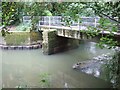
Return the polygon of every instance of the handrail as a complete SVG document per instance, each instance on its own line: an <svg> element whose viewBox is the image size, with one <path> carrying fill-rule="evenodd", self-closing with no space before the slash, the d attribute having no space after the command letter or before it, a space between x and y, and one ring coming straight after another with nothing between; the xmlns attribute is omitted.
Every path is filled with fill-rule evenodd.
<svg viewBox="0 0 120 90"><path fill-rule="evenodd" d="M65 22L62 21L63 17L61 16L38 16L40 20L39 21L37 25L39 26L42 25L50 25L48 26L54 25L52 26L56 25L54 26L58 25L58 26L63 24L66 25ZM78 22L73 21L71 25L72 26L76 26L77 24L78 27L82 25L88 26L92 26L97 27L99 25L98 20L101 18L97 16L95 17L80 17L82 20L81 24L79 19L78 18ZM31 22L31 18L30 17L32 16L24 16L23 18L23 22ZM67 17L66 15L65 17Z"/></svg>

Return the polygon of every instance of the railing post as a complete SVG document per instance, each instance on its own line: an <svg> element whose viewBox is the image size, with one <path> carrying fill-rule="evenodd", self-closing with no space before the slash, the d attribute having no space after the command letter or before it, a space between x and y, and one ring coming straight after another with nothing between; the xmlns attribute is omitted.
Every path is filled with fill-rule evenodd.
<svg viewBox="0 0 120 90"><path fill-rule="evenodd" d="M40 25L41 19L40 21L41 17L39 15L39 19L38 26L40 26Z"/></svg>
<svg viewBox="0 0 120 90"><path fill-rule="evenodd" d="M50 31L51 20L50 19L50 15L49 17L49 29Z"/></svg>
<svg viewBox="0 0 120 90"><path fill-rule="evenodd" d="M95 16L95 22L94 26L96 27L97 25L97 21Z"/></svg>
<svg viewBox="0 0 120 90"><path fill-rule="evenodd" d="M80 25L79 24L80 22L78 17L78 28L80 31Z"/></svg>

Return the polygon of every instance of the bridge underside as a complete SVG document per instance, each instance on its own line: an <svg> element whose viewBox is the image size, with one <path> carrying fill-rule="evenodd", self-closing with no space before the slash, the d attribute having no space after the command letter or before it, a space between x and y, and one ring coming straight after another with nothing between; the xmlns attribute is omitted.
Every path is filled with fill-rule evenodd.
<svg viewBox="0 0 120 90"><path fill-rule="evenodd" d="M99 42L100 40L101 35L102 37L101 32L98 36L94 37L95 38L89 36L88 38L88 35L85 33L81 32L81 30L77 31L79 30L74 30L58 29L47 29L43 30L43 47L42 47L44 55L45 54L49 54L47 55L63 51L74 48L77 48L79 46L80 40L85 40L95 42ZM120 42L120 35L115 35L113 38L119 42ZM106 32L104 35L108 35Z"/></svg>
<svg viewBox="0 0 120 90"><path fill-rule="evenodd" d="M87 39L92 40L94 38L90 36L89 36L86 34L80 31L76 30L68 30L62 29L64 30L57 29L57 35L60 36L74 39L83 40L89 40ZM97 38L99 37L98 35ZM96 37L95 36L95 38L96 38Z"/></svg>
<svg viewBox="0 0 120 90"><path fill-rule="evenodd" d="M42 50L43 48L43 53L48 55L63 51L74 48L77 48L79 45L79 40L70 38L62 37L57 35L57 31L55 30L45 30L47 31L43 31L43 45Z"/></svg>
<svg viewBox="0 0 120 90"><path fill-rule="evenodd" d="M80 40L86 40L93 41L95 42L99 40L99 39L98 37L93 39L88 39L88 37L84 35L81 37L82 36L77 37L79 36L75 36L77 35L75 34L79 32L74 33L70 34L70 32L67 36L67 34L65 35L66 32L64 33L64 30L61 34L61 30L59 33L59 30L52 29L48 30L50 29L47 30L47 29L43 31L43 43L42 47L43 53L48 55L60 52L71 49L78 48L80 43Z"/></svg>

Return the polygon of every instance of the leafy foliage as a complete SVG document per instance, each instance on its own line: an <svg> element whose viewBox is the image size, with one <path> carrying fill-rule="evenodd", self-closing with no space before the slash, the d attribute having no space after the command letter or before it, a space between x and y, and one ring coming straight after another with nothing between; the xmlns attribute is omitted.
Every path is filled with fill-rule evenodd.
<svg viewBox="0 0 120 90"><path fill-rule="evenodd" d="M118 60L120 59L120 53L116 52L118 53L115 53L111 61L110 59L104 66L103 70L106 72L103 76L103 77L105 80L110 82L114 84L113 85L114 88L119 87L119 85L120 81L119 83L120 77L120 65Z"/></svg>
<svg viewBox="0 0 120 90"><path fill-rule="evenodd" d="M19 16L18 18L19 15L18 9L19 7L18 8L19 4L18 6L19 3L13 2L2 2L2 22L4 26L5 24L5 26L13 24L15 21L19 20Z"/></svg>
<svg viewBox="0 0 120 90"><path fill-rule="evenodd" d="M118 27L116 26L117 25L109 20L110 19L102 18L99 20L100 25L99 25L98 30L99 30L99 32L101 32L102 33L102 37L100 38L100 43L97 45L100 46L101 48L103 48L105 44L109 46L108 48L114 48L116 45L119 45L119 43L116 40L114 40L114 36L115 36L114 33L118 31ZM109 35L105 35L106 32L106 30ZM101 31L102 31L102 32Z"/></svg>
<svg viewBox="0 0 120 90"><path fill-rule="evenodd" d="M2 30L3 36L4 36L7 29L7 26L13 24L17 21L20 21L21 17L25 15L31 16L32 22L32 30L36 30L36 25L38 21L38 18L34 16L49 16L54 15L59 16L63 16L66 23L66 25L70 26L74 20L75 21L80 20L80 24L81 22L80 16L100 16L101 18L99 22L100 23L99 27L95 28L91 27L88 27L88 30L84 31L83 32L87 34L90 37L94 37L100 33L101 33L102 38L101 36L100 43L98 44L102 49L106 43L109 47L110 48L114 47L119 44L118 42L113 39L114 35L114 32L116 32L120 30L120 1L115 2L109 1L111 2L60 2L62 3L58 2L23 2L17 3L19 2L2 2L2 23L4 26L4 28ZM45 83L49 84L48 83L48 79L45 78L49 75L45 74L40 77L42 77L40 83L42 83L44 88ZM104 31L108 31L109 33L109 35L104 36Z"/></svg>

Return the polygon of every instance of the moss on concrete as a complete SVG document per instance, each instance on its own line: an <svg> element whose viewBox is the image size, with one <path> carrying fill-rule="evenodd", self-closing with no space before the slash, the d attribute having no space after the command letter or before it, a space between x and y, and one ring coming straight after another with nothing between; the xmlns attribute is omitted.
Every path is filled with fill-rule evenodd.
<svg viewBox="0 0 120 90"><path fill-rule="evenodd" d="M57 36L57 31L55 30L51 30L49 31L48 29L47 31L43 31L43 46L42 44L43 53L48 55L52 54L66 50L78 47L79 45L79 40L73 39L68 38L64 37Z"/></svg>

